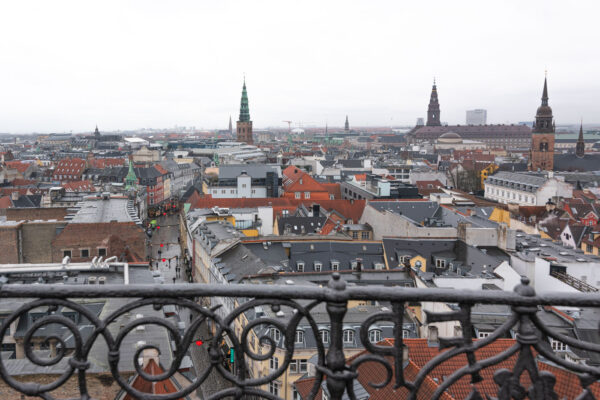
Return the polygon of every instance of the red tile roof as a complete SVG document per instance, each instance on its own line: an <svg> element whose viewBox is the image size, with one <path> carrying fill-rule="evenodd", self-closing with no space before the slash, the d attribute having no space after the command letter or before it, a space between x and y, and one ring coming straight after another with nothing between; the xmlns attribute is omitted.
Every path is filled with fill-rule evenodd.
<svg viewBox="0 0 600 400"><path fill-rule="evenodd" d="M88 180L84 180L86 181L73 181L62 184L62 187L68 192L89 192L96 191L96 190L92 182Z"/></svg>
<svg viewBox="0 0 600 400"><path fill-rule="evenodd" d="M140 392L158 395L162 395L176 393L178 390L174 383L169 378L161 381L153 382L148 381L138 374L137 374L130 386ZM158 365L153 359L150 359L144 370L145 373L152 376L162 374L165 372L163 368ZM122 400L134 400L135 398L128 393ZM178 400L182 400L182 398L178 398Z"/></svg>
<svg viewBox="0 0 600 400"><path fill-rule="evenodd" d="M125 165L125 159L121 158L92 158L88 160L89 167L92 168L102 169L110 167L123 166Z"/></svg>
<svg viewBox="0 0 600 400"><path fill-rule="evenodd" d="M156 164L155 166L154 164L154 168L160 173L164 175L169 173L167 172L169 171L166 171L161 165Z"/></svg>
<svg viewBox="0 0 600 400"><path fill-rule="evenodd" d="M19 172L21 173L25 173L29 167L30 167L31 163L26 163L16 160L14 161L6 161L5 164L11 169L15 169Z"/></svg>
<svg viewBox="0 0 600 400"><path fill-rule="evenodd" d="M4 197L0 197L0 209L12 208L12 202L10 196L2 196Z"/></svg>

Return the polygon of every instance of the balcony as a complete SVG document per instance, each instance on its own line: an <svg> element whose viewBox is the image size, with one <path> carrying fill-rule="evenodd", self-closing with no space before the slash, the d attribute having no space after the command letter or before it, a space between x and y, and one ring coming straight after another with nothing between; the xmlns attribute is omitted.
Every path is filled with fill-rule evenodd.
<svg viewBox="0 0 600 400"><path fill-rule="evenodd" d="M279 285L228 285L179 284L169 285L132 285L6 284L0 286L1 303L7 305L13 299L20 300L22 305L4 315L0 333L4 345L11 336L7 334L19 319L39 314L21 335L25 356L33 365L51 367L63 363L63 371L42 382L26 382L12 375L3 357L0 371L4 384L25 395L52 398L68 382L77 382L65 392L71 397L85 399L92 398L89 381L98 360L90 356L90 350L101 341L106 348L108 367L103 379L113 382L121 392L121 398L154 399L180 399L192 394L206 384L209 376L218 375L225 384L209 391L207 398L291 398L277 383L293 362L296 369L310 370L294 360L295 343L300 322L308 323L314 332L320 332L312 313L318 305L324 306L329 320L327 345L316 339L313 372L301 378L304 389L293 393L300 398L366 398L378 391L389 390L398 398L458 398L481 399L490 396L506 399L592 398L600 393L600 368L577 359L561 357L561 353L574 348L593 353L600 353L600 344L577 340L550 327L538 315L547 306L594 307L600 306L600 293L557 293L536 295L525 277L512 293L496 290L477 291L417 288L348 286L335 272L327 287ZM454 337L427 338L438 343L435 355L416 369L407 345L417 340L404 338L404 315L411 306L432 303L454 304L451 312L424 311L428 326L456 320L458 328ZM134 378L122 376L120 369L125 361L133 365L138 376L148 382L165 383L181 370L188 349L201 344L207 362L195 366L195 375L187 385L173 384L158 394L141 391ZM350 357L343 349L347 341L345 319L350 304L365 300L391 304L390 308L368 315L360 325L359 334L365 350ZM150 350L166 351L152 343L152 334L143 327L151 326L168 332L173 345L171 363L153 374L142 368L143 353ZM501 305L508 310L502 323L486 334L474 337L471 310L478 305ZM58 335L49 335L44 342L50 349L47 359L32 350L39 347L36 331L53 324L72 332L71 346ZM173 312L175 308L191 310L189 325L182 327L142 310ZM96 299L125 299L121 306L109 312L93 313L84 304ZM238 299L234 311L224 316L217 309L203 306L212 297ZM374 343L369 328L382 320L394 326L393 336ZM123 360L125 338L135 333L147 336L134 352L129 351L132 360ZM454 368L440 379L435 376L435 369L454 359ZM83 317L92 327L84 336L77 327L76 315ZM460 397L451 391L460 381L469 390ZM283 354L282 358L266 367L277 350ZM566 372L579 386L561 381ZM210 334L199 340L198 333L204 325ZM253 313L268 307L274 314ZM482 352L485 348L502 349L494 353ZM499 340L510 345L493 347ZM125 315L137 317L123 323ZM290 318L280 319L284 309ZM548 367L540 368L540 359ZM273 327L280 333L273 337ZM267 351L257 350L256 343Z"/></svg>

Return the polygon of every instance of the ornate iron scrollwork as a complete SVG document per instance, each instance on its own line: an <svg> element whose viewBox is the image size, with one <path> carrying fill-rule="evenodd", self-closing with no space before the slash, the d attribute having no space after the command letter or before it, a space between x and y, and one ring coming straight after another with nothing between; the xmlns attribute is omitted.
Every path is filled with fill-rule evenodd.
<svg viewBox="0 0 600 400"><path fill-rule="evenodd" d="M269 286L269 291L257 285L138 285L83 288L67 285L3 285L0 289L0 298L33 298L7 317L0 327L0 340L4 343L9 326L33 310L48 306L49 313L32 322L22 338L25 357L36 366L53 366L68 358L67 367L52 383L24 383L9 374L4 360L0 360L0 375L6 384L22 394L52 399L51 393L76 375L81 399L89 398L86 376L91 364L89 357L91 348L101 336L108 349L108 365L113 378L124 391L139 399L178 399L198 389L212 372L219 373L231 386L212 394L211 399L247 396L269 398L278 398L263 388L284 374L292 362L296 345L295 336L301 321L309 325L315 337L316 355L314 380L308 397L312 398L326 386L330 398L339 399L345 394L352 399L356 398L354 383L365 363L379 364L385 371L377 382L367 382L373 389L389 386L406 391L410 399L416 399L425 381L435 368L456 356L466 357L466 363L439 382L432 397L437 399L462 377L470 377L472 388L469 399L483 399L477 386L482 379L481 371L495 366L511 357L516 359L513 369L498 368L493 375L498 399L558 399L555 389L557 379L551 372L538 369L537 356L542 357L579 375L581 383L581 399L593 399L591 387L600 377L600 368L569 361L556 355L547 343L550 337L572 347L596 353L600 352L600 343L584 342L551 330L537 316L541 305L600 306L600 294L557 294L537 296L525 277L513 293L480 291L453 291L434 289L348 287L336 272L327 287ZM136 373L147 381L158 382L172 377L178 370L198 331L209 323L215 334L205 343L210 362L197 368L195 381L175 393L152 395L138 391L120 372L121 351L125 338L139 327L153 325L165 330L173 340L172 361L160 375L149 375L137 361L145 350L157 348L153 343L144 343L135 350L132 362ZM439 345L442 351L428 361L411 380L404 373L406 358L402 328L407 303L416 301L453 303L459 306L452 312L427 312L427 323L458 322L461 334L453 338L440 338ZM360 339L367 353L347 361L343 343L343 324L349 301L359 299L391 302L391 308L368 316L360 326ZM479 303L511 305L511 315L487 337L477 340L472 337L471 309ZM168 319L150 315L130 320L116 329L117 322L139 309L151 306L158 310L171 305L191 311L193 317L184 332ZM61 335L49 335L45 340L53 344L55 351L49 359L41 358L31 349L37 331L56 324L72 335L72 352L67 356L67 345ZM74 298L131 297L130 302L101 318ZM385 345L370 343L369 328L380 321L390 321L394 328L394 340ZM194 300L211 297L248 298L223 317L218 307L208 308ZM310 313L319 305L324 305L329 317L331 339L327 349L320 340L318 324ZM512 332L517 333L514 345L488 358L477 358L477 351ZM283 355L280 362L266 374L252 377L247 367L252 363L268 361L275 353L277 347ZM84 338L75 322L57 312L58 308L72 310L85 318L94 329ZM289 318L284 319L262 315L249 319L248 314L260 307L269 307L276 314L285 309ZM236 368L227 368L224 354L219 350L225 337L232 345ZM270 336L271 327L281 333L278 337ZM522 378L526 372L529 384L524 386ZM237 319L243 319L245 323L236 325ZM257 340L261 349L254 347Z"/></svg>

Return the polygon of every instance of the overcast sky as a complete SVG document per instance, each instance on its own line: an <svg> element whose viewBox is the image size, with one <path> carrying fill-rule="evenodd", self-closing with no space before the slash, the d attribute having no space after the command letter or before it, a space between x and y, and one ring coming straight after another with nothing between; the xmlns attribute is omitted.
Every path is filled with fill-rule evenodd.
<svg viewBox="0 0 600 400"><path fill-rule="evenodd" d="M90 131L97 123L102 130L195 126L199 128L226 128L230 114L237 120L243 75L247 80L251 116L256 128L283 124L284 119L307 125L341 126L347 113L352 125L392 125L413 124L418 116L424 118L434 75L438 84L442 122L464 123L466 109L486 108L490 124L532 120L541 95L544 72L548 68L550 102L558 124L580 121L599 122L600 100L599 1L372 1L131 1L40 1L3 1L0 6L0 132L37 132Z"/></svg>

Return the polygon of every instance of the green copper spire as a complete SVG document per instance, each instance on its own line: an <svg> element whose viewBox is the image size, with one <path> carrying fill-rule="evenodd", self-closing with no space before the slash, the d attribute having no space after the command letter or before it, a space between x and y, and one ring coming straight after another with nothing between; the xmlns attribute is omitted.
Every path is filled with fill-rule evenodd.
<svg viewBox="0 0 600 400"><path fill-rule="evenodd" d="M248 122L250 121L250 117L247 92L246 88L245 79L244 77L244 81L243 88L241 102L239 120L241 122Z"/></svg>
<svg viewBox="0 0 600 400"><path fill-rule="evenodd" d="M130 159L129 164L129 169L125 179L126 187L127 190L134 188L136 188L137 184L137 177L135 173L133 168L133 164Z"/></svg>

